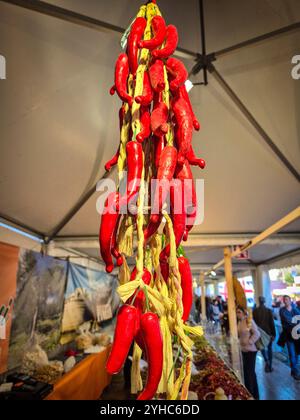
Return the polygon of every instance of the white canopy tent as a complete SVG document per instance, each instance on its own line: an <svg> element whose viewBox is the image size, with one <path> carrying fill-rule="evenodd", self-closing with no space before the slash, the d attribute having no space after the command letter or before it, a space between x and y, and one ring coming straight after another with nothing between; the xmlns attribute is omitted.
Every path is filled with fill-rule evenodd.
<svg viewBox="0 0 300 420"><path fill-rule="evenodd" d="M58 0L45 3L34 0L0 0L0 52L6 59L7 80L0 80L1 121L0 126L0 220L37 236L54 246L76 251L93 258L99 258L97 239L100 217L96 211L96 183L104 174L104 164L114 153L119 143L118 124L119 99L109 97L108 91L113 82L114 63L120 50L119 41L122 31L131 21L141 4L139 0L87 0ZM202 125L202 131L194 137L194 150L208 161L204 172L195 170L194 175L205 179L205 219L203 224L196 227L187 246L187 254L196 270L210 267L222 258L224 246L244 243L298 206L300 201L299 175L300 171L300 80L292 79L292 57L300 53L300 4L298 0L203 0L206 46L203 52L198 0L181 1L159 0L159 5L167 21L176 25L180 34L180 54L190 70L195 64L195 59L208 58L208 76L208 85L193 87L191 98ZM236 261L235 269L252 268L271 259L297 252L300 248L300 219L251 251L251 261ZM232 100L234 92L260 126L254 126L245 115L245 109ZM271 35L234 48L226 48L271 32ZM203 82L203 71L191 77L194 82ZM7 232L0 227L0 240L7 240Z"/></svg>

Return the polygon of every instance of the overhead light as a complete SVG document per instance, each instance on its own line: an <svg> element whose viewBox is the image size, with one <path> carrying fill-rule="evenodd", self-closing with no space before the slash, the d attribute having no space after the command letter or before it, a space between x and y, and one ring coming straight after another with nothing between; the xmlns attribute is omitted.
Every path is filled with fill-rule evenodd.
<svg viewBox="0 0 300 420"><path fill-rule="evenodd" d="M214 271L210 271L212 272L210 273L212 277L216 277L217 275L218 274Z"/></svg>
<svg viewBox="0 0 300 420"><path fill-rule="evenodd" d="M185 83L185 85L187 92L190 92L194 86L194 84L189 80L188 79Z"/></svg>

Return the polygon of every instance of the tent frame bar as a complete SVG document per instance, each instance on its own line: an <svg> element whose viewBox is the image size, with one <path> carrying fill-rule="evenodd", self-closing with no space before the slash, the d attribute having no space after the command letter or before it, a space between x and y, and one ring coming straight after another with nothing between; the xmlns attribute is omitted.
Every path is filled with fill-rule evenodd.
<svg viewBox="0 0 300 420"><path fill-rule="evenodd" d="M262 127L257 120L244 104L242 101L229 85L224 79L212 63L209 68L210 73L213 75L220 85L232 100L250 123L256 130L260 135L265 142L278 158L295 178L300 183L300 174L276 145L271 138Z"/></svg>
<svg viewBox="0 0 300 420"><path fill-rule="evenodd" d="M19 230L29 234L38 238L44 241L45 239L45 235L39 231L36 230L23 223L12 218L8 216L4 215L0 213L0 221L2 221L6 224Z"/></svg>
<svg viewBox="0 0 300 420"><path fill-rule="evenodd" d="M230 96L239 107L246 117L261 135L265 141L274 152L299 182L300 180L300 175L267 134L238 97L229 86L215 68L212 63L216 58L231 52L244 48L262 41L300 29L300 22L281 28L277 30L243 42L224 49L211 54L206 55L206 39L204 9L204 0L199 0L200 14L201 34L202 54L195 53L182 48L178 48L178 54L186 58L195 59L197 63L194 68L192 74L196 74L202 70L204 71L204 84L208 85L207 75L207 71L211 71ZM125 29L120 27L73 11L38 0L0 0L0 1L53 17L75 24L100 31L105 31L122 34L124 33ZM46 235L36 231L23 224L5 216L0 216L4 220L8 223L19 227L44 239L47 245L51 242L80 210L92 196L96 190L96 185L89 189L72 209L68 213L47 238Z"/></svg>

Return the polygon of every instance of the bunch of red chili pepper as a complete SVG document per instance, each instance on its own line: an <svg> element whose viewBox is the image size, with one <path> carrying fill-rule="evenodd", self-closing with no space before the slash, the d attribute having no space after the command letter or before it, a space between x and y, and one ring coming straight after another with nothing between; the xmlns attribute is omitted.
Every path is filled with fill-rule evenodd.
<svg viewBox="0 0 300 420"><path fill-rule="evenodd" d="M112 272L115 266L114 258L117 266L122 266L124 256L119 252L118 235L122 218L121 210L125 205L136 224L136 216L131 211L132 206L137 203L140 190L140 182L145 171L152 167L152 178L156 179L159 185L166 183L167 188L156 188L151 199L153 206L149 216L145 219L143 241L144 250L148 247L151 239L157 232L163 220L164 205L169 196L170 204L170 216L172 220L177 249L182 241L186 241L197 217L197 197L191 166L205 167L205 160L196 157L192 146L193 130L200 131L200 125L194 113L185 84L189 75L183 63L173 56L178 46L178 32L175 26L167 25L163 17L158 14L151 18L150 27L151 38L146 36L149 21L148 17L138 16L132 24L127 42L127 50L118 57L115 69L115 82L109 93L117 93L123 103L119 113L121 137L121 143L116 155L104 166L108 172L112 167L123 162L126 154L127 186L125 193L118 191L108 197L102 219L99 236L101 255L108 273ZM139 399L151 399L155 394L161 378L163 362L163 343L158 316L148 306L145 314L145 294L143 290L138 290L134 297L121 308L118 314L114 344L107 366L108 373L114 374L120 371L127 357L132 344L135 340L146 355L149 367L147 384ZM181 256L178 260L178 267L181 277L183 312L182 318L184 322L188 320L193 300L192 275L188 260ZM170 247L168 242L160 255L161 269L164 280L168 282ZM142 81L143 85L140 94L135 96L137 81L141 65L144 69ZM149 285L153 275L145 269L142 277L145 284ZM139 131L135 132L136 110L139 117ZM147 51L147 60L142 61L142 51ZM137 274L135 269L132 274L132 281ZM176 205L178 198L181 205L179 209ZM168 187L173 180L173 187Z"/></svg>

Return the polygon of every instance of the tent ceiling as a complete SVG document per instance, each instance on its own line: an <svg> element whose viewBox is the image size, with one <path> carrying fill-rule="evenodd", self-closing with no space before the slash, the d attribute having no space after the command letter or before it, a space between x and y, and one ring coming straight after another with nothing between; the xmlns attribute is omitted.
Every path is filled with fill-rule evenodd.
<svg viewBox="0 0 300 420"><path fill-rule="evenodd" d="M0 212L49 235L85 192L103 175L103 164L113 155L118 143L118 99L108 96L108 90L112 83L114 62L119 51L119 35L98 32L0 2L0 51L7 59L7 80L0 82L1 113L0 118ZM204 173L194 172L205 179L205 219L203 224L195 229L195 233L244 233L259 232L278 220L298 205L300 201L299 184L266 145L214 79L210 77L208 86L192 89L192 101L202 123L202 130L194 139L195 148L209 163ZM217 60L216 67L296 169L300 172L300 82L291 78L291 57L299 52L300 35L298 31L225 56ZM214 51L279 28L300 21L300 4L298 0L253 0L242 4L237 0L205 0L208 51ZM138 0L122 0L100 1L58 0L52 3L125 28L142 2ZM200 51L200 32L197 0L173 3L168 0L160 0L159 4L167 20L177 25L181 35L180 46L195 52ZM97 193L88 202L60 233L61 236L97 235L99 219L96 209ZM300 220L287 227L285 231L300 232ZM217 262L211 256L205 256L207 262ZM191 69L194 63L190 60L185 63Z"/></svg>

